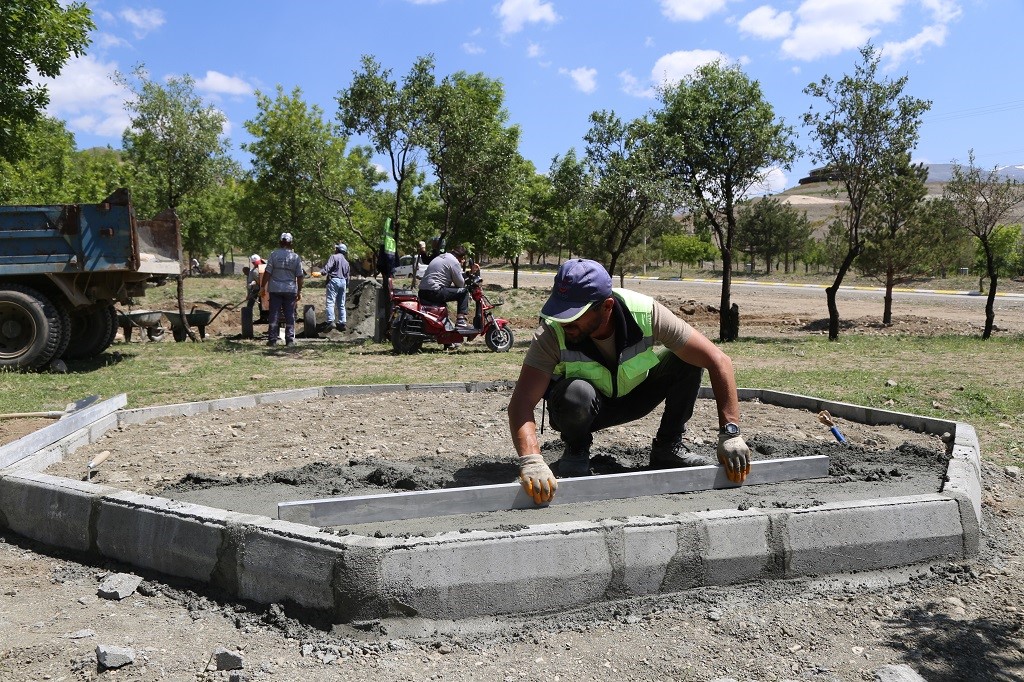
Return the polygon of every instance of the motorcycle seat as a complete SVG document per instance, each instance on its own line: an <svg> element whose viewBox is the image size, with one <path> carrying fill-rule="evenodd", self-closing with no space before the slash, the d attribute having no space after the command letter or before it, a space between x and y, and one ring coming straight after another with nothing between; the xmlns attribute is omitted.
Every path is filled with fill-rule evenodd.
<svg viewBox="0 0 1024 682"><path fill-rule="evenodd" d="M417 291L409 289L395 289L392 295L396 300L407 301L412 301L417 300L418 296Z"/></svg>
<svg viewBox="0 0 1024 682"><path fill-rule="evenodd" d="M448 311L447 306L421 301L420 302L420 311L439 317L448 317Z"/></svg>

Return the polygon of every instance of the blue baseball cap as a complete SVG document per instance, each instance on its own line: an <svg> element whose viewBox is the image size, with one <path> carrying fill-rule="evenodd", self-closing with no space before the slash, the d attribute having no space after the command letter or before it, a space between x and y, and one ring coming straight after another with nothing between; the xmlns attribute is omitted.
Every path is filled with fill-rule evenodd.
<svg viewBox="0 0 1024 682"><path fill-rule="evenodd" d="M606 269L598 262L586 259L574 259L564 262L555 276L551 294L539 313L542 318L561 323L570 323L577 319L587 311L593 303L602 301L611 296L612 285L611 278Z"/></svg>

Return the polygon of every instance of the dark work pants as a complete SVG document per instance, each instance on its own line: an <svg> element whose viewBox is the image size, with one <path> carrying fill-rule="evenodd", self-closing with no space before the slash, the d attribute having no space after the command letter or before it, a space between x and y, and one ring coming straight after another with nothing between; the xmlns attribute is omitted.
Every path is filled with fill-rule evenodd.
<svg viewBox="0 0 1024 682"><path fill-rule="evenodd" d="M589 447L594 432L636 420L645 416L661 403L665 403L664 412L656 435L659 440L671 440L682 435L686 424L692 416L702 379L703 369L684 362L672 353L666 353L659 364L650 370L647 379L625 396L614 398L605 397L588 381L581 379L564 379L551 384L547 398L551 426L560 432L562 440L569 445Z"/></svg>
<svg viewBox="0 0 1024 682"><path fill-rule="evenodd" d="M468 312L469 290L465 287L444 287L439 290L420 289L418 293L419 298L425 301L439 305L443 305L450 301L457 301L457 314L465 316Z"/></svg>
<svg viewBox="0 0 1024 682"><path fill-rule="evenodd" d="M296 306L297 293L280 293L270 292L270 299L269 324L268 335L269 341L274 343L278 340L280 325L280 319L283 314L285 330L285 340L287 344L293 341L295 334Z"/></svg>

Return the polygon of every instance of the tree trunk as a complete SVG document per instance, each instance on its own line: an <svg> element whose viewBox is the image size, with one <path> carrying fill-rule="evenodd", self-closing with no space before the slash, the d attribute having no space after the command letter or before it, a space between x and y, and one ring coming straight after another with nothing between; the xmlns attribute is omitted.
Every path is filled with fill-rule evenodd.
<svg viewBox="0 0 1024 682"><path fill-rule="evenodd" d="M519 274L520 257L517 255L513 261L513 282L512 286L514 290L519 288L518 278Z"/></svg>
<svg viewBox="0 0 1024 682"><path fill-rule="evenodd" d="M836 275L836 277L832 285L826 289L826 294L829 313L829 341L839 340L839 313L836 301L836 296L845 275L858 254L857 249L851 248L848 252Z"/></svg>
<svg viewBox="0 0 1024 682"><path fill-rule="evenodd" d="M720 335L720 340L724 342L737 340L731 335L733 325L730 324L731 298L731 268L732 262L730 249L722 249L723 269L722 284L720 300Z"/></svg>
<svg viewBox="0 0 1024 682"><path fill-rule="evenodd" d="M985 324L982 338L986 340L990 338L994 324L994 302L996 294L998 274L996 269L993 255L990 246L987 242L983 242L986 253L987 266L989 281L989 289L986 301L985 311L986 315Z"/></svg>
<svg viewBox="0 0 1024 682"><path fill-rule="evenodd" d="M894 267L890 265L886 270L885 294L884 299L883 324L887 326L891 325L892 309L892 294L894 283Z"/></svg>

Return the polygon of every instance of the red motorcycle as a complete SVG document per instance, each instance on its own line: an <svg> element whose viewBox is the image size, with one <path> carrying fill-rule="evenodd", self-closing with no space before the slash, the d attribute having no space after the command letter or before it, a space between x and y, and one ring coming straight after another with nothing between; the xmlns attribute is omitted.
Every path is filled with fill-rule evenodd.
<svg viewBox="0 0 1024 682"><path fill-rule="evenodd" d="M402 354L410 354L419 351L424 341L432 340L449 347L475 338L482 334L487 347L494 352L508 352L514 344L514 334L507 320L494 317L492 311L502 303L491 303L484 294L481 285L482 279L475 275L466 275L466 285L475 303L475 314L473 318L473 328L457 328L451 319L447 305L436 305L419 300L416 290L401 289L397 290L392 287L390 296L392 308L391 329L391 342L395 351Z"/></svg>

